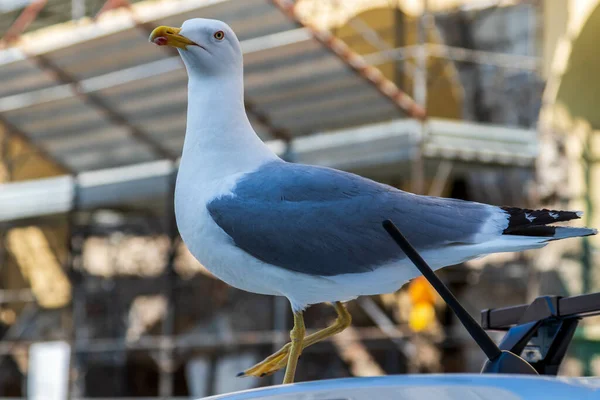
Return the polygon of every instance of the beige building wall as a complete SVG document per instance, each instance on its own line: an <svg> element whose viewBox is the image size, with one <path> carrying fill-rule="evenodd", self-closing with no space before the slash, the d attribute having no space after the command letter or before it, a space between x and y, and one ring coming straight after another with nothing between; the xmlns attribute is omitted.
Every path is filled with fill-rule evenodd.
<svg viewBox="0 0 600 400"><path fill-rule="evenodd" d="M599 110L600 100L600 53L596 50L600 32L600 9L598 0L544 0L543 69L547 82L539 125L542 152L538 163L539 197L548 205L560 205L586 212L579 224L600 228L600 175L600 114ZM556 257L548 257L550 249L539 256L544 260L554 260L571 292L576 293L600 290L600 259L598 249L600 245L600 237L597 236L552 247Z"/></svg>
<svg viewBox="0 0 600 400"><path fill-rule="evenodd" d="M4 268L0 268L0 289L18 290L23 289L31 289L39 305L44 308L60 308L69 303L71 294L70 284L61 263L65 261L68 238L65 222L44 227L32 226L15 228L0 232L0 237L7 252L0 261ZM58 165L45 157L34 147L18 137L9 134L4 127L0 124L0 184L11 181L18 181L62 175L66 172ZM25 304L19 303L0 304L0 319L18 315Z"/></svg>

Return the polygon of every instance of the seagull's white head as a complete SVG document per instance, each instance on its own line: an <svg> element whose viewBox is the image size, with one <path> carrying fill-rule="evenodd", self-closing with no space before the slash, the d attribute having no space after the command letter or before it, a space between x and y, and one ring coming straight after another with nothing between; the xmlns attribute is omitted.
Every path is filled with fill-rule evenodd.
<svg viewBox="0 0 600 400"><path fill-rule="evenodd" d="M190 76L201 75L211 76L218 75L241 75L243 62L240 44L234 32L226 23L216 20L198 18L185 21L181 28L162 26L155 28L148 39L157 45L174 47L178 49Z"/></svg>

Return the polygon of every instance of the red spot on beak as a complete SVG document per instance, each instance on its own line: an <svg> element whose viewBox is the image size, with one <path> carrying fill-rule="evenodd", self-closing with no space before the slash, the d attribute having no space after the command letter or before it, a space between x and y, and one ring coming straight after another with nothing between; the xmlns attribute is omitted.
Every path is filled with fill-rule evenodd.
<svg viewBox="0 0 600 400"><path fill-rule="evenodd" d="M165 37L163 36L159 36L153 39L153 43L159 46L162 46L167 45L168 41L169 40Z"/></svg>

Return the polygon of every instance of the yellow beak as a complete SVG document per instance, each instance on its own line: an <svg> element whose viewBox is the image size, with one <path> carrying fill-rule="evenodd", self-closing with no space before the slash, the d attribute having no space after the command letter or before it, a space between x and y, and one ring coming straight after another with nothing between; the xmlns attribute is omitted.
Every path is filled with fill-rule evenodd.
<svg viewBox="0 0 600 400"><path fill-rule="evenodd" d="M154 43L160 46L169 46L186 50L186 46L193 45L197 45L197 44L184 36L180 35L181 28L176 28L165 26L160 26L155 28L150 35L149 40Z"/></svg>

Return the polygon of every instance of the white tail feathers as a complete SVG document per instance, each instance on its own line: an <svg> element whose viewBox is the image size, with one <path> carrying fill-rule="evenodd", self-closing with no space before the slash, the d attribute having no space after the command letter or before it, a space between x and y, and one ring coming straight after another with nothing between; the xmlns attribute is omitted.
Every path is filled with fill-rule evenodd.
<svg viewBox="0 0 600 400"><path fill-rule="evenodd" d="M556 227L555 232L553 236L545 239L549 241L575 237L580 237L594 235L598 233L597 229L586 228L564 227Z"/></svg>

